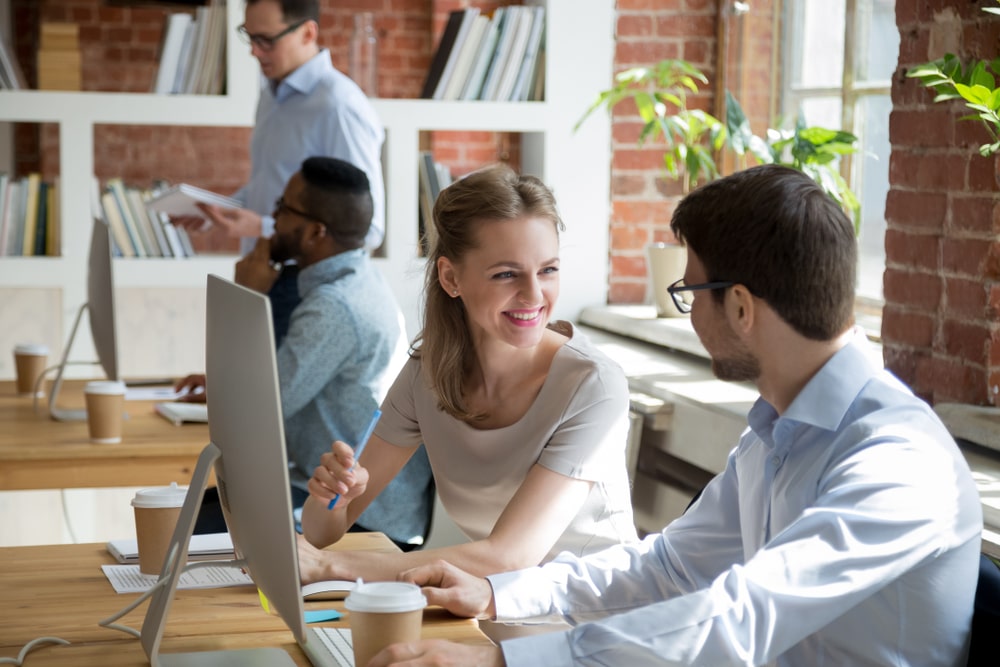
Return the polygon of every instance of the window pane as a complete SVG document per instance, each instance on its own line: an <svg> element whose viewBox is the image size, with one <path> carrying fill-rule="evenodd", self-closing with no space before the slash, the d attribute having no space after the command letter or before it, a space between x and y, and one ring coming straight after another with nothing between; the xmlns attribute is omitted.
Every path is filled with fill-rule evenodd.
<svg viewBox="0 0 1000 667"><path fill-rule="evenodd" d="M855 77L858 83L884 82L887 88L890 84L892 75L897 63L900 40L895 17L895 0L858 0L855 26L857 31L856 40L859 50L855 57Z"/></svg>
<svg viewBox="0 0 1000 667"><path fill-rule="evenodd" d="M791 88L802 88L841 87L843 68L845 13L845 0L793 0L789 5L789 23L792 33L791 47L792 51L788 56L791 74Z"/></svg>
<svg viewBox="0 0 1000 667"><path fill-rule="evenodd" d="M801 107L805 117L806 125L812 127L822 127L832 129L840 129L842 124L841 116L842 104L840 98L826 97L822 98L802 98ZM788 121L793 125L799 109L789 109Z"/></svg>
<svg viewBox="0 0 1000 667"><path fill-rule="evenodd" d="M860 138L859 152L854 155L852 186L861 203L862 219L859 252L858 294L880 300L882 296L882 278L885 260L884 239L886 230L885 213L885 201L889 186L889 166L890 146L888 134L888 121L892 105L890 95L864 97L855 107L855 118Z"/></svg>

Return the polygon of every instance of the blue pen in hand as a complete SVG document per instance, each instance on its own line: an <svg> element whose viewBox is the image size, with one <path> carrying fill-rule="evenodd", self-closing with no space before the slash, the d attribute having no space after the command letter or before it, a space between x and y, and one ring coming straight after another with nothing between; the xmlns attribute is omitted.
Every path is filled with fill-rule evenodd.
<svg viewBox="0 0 1000 667"><path fill-rule="evenodd" d="M372 434L381 414L380 409L376 409L373 414L372 418L365 430L360 440L356 445L354 452L355 465L359 459L366 445ZM328 505L328 510L332 510L340 496L339 492L331 500ZM348 470L353 470L353 466Z"/></svg>

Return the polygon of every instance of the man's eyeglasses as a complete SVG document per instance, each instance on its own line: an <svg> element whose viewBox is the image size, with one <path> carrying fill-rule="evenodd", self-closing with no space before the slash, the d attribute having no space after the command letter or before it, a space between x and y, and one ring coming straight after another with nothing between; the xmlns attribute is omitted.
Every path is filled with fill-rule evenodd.
<svg viewBox="0 0 1000 667"><path fill-rule="evenodd" d="M325 221L311 214L291 206L286 203L282 197L275 201L272 217L276 219L285 212L291 213L303 218L326 225Z"/></svg>
<svg viewBox="0 0 1000 667"><path fill-rule="evenodd" d="M247 44L253 45L264 51L269 51L273 49L276 42L285 36L296 30L304 24L309 19L303 19L289 26L276 34L269 36L249 33L244 25L237 26L236 30L241 39Z"/></svg>
<svg viewBox="0 0 1000 667"><path fill-rule="evenodd" d="M685 285L683 277L670 285L667 290L671 297L677 310L682 313L690 313L692 305L693 297L690 292L701 290L710 290L727 288L737 284L731 281L715 281L692 285Z"/></svg>

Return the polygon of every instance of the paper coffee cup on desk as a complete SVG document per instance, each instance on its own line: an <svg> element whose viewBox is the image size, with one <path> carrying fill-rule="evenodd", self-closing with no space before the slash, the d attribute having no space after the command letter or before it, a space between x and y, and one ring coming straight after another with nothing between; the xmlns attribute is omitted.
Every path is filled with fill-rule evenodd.
<svg viewBox="0 0 1000 667"><path fill-rule="evenodd" d="M47 361L49 350L47 346L38 344L17 344L14 349L14 353L16 376L16 386L18 395L35 395L36 391L35 387L38 379L44 371ZM40 387L36 395L44 395Z"/></svg>
<svg viewBox="0 0 1000 667"><path fill-rule="evenodd" d="M370 659L388 645L399 642L416 641L420 639L423 610L427 602L419 587L413 584L398 582L379 582L365 583L359 580L357 585L352 589L345 601L345 607L350 612L349 616L355 660L355 665L367 665Z"/></svg>
<svg viewBox="0 0 1000 667"><path fill-rule="evenodd" d="M94 443L121 443L125 392L127 388L123 382L111 381L96 381L87 383L84 390L90 439Z"/></svg>
<svg viewBox="0 0 1000 667"><path fill-rule="evenodd" d="M180 487L174 482L168 487L160 487L144 489L137 491L131 503L134 509L140 572L144 574L159 575L187 493L187 487Z"/></svg>

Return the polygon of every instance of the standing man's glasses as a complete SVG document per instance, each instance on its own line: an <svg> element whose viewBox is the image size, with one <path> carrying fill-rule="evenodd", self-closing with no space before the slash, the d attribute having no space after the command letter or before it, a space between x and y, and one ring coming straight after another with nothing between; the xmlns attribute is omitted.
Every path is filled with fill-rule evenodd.
<svg viewBox="0 0 1000 667"><path fill-rule="evenodd" d="M269 51L273 49L276 42L285 36L296 30L304 24L309 19L303 19L293 24L276 34L270 36L250 33L247 31L245 25L241 25L236 28L237 33L244 42L251 45L256 46L263 51Z"/></svg>
<svg viewBox="0 0 1000 667"><path fill-rule="evenodd" d="M677 310L682 313L690 313L693 299L693 295L685 293L701 290L710 290L727 288L737 284L731 281L717 281L691 285L685 285L683 277L670 285L667 290L671 297Z"/></svg>
<svg viewBox="0 0 1000 667"><path fill-rule="evenodd" d="M284 212L291 213L303 218L326 225L325 221L313 215L289 205L284 201L283 196L275 201L272 217L276 219Z"/></svg>

